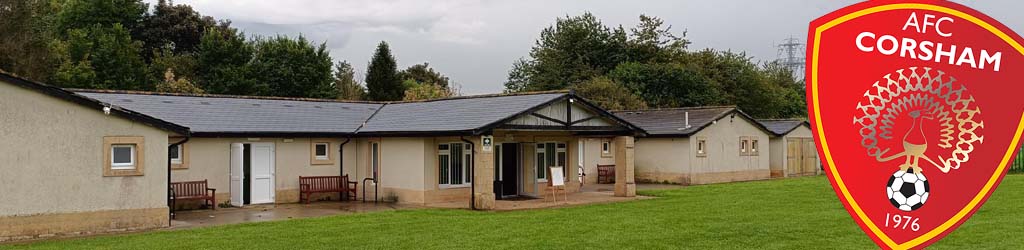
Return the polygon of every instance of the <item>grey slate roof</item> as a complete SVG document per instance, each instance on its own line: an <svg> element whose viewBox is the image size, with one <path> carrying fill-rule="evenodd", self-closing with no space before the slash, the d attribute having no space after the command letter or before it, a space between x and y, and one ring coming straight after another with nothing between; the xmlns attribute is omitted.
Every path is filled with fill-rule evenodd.
<svg viewBox="0 0 1024 250"><path fill-rule="evenodd" d="M568 93L546 93L542 94L514 95L499 96L459 98L429 101L396 103L388 104L361 128L358 133L391 132L428 132L451 131L465 131L477 129L520 113L529 109L565 96Z"/></svg>
<svg viewBox="0 0 1024 250"><path fill-rule="evenodd" d="M536 93L532 94L475 96L412 102L376 103L343 102L328 100L202 95L186 95L159 93L92 90L76 90L78 94L155 117L190 128L193 134L200 136L206 135L285 134L385 134L455 132L469 132L501 121L531 109L571 94L563 92Z"/></svg>
<svg viewBox="0 0 1024 250"><path fill-rule="evenodd" d="M211 97L146 94L111 93L79 91L78 94L159 118L169 122L189 127L194 134L231 132L236 133L258 132L269 133L352 133L372 114L383 104L318 101L308 101L227 97Z"/></svg>
<svg viewBox="0 0 1024 250"><path fill-rule="evenodd" d="M763 119L757 121L760 123L766 128L770 131L777 136L783 136L794 130L802 125L807 124L807 122L802 120L788 119Z"/></svg>
<svg viewBox="0 0 1024 250"><path fill-rule="evenodd" d="M645 130L649 136L674 136L687 137L699 131L708 126L714 121L734 112L747 116L732 106L718 106L714 107L698 107L644 110L626 111L613 111L615 115ZM686 113L689 113L689 123L690 127L686 129Z"/></svg>

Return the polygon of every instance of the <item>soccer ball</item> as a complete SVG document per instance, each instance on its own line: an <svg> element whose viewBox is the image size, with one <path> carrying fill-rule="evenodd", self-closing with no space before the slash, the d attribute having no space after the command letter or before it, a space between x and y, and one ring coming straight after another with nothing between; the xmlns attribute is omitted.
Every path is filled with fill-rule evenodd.
<svg viewBox="0 0 1024 250"><path fill-rule="evenodd" d="M900 170L896 171L890 178L886 187L886 193L891 204L898 209L907 212L916 210L923 206L929 198L930 188L928 181L922 173L917 173L911 168L906 171Z"/></svg>

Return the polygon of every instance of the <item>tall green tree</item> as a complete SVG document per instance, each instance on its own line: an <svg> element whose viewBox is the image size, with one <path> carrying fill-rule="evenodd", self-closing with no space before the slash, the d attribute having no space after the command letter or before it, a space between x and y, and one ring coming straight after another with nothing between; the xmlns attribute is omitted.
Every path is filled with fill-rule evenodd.
<svg viewBox="0 0 1024 250"><path fill-rule="evenodd" d="M153 51L148 73L150 81L159 82L163 81L166 82L166 71L171 70L175 76L179 78L183 78L192 80L197 78L196 70L199 68L198 62L194 53L185 52L181 53L175 53L169 45L161 49Z"/></svg>
<svg viewBox="0 0 1024 250"><path fill-rule="evenodd" d="M355 74L355 69L346 61L340 61L335 64L334 77L334 82L333 84L338 94L338 99L347 100L364 100L366 95L366 89L357 81Z"/></svg>
<svg viewBox="0 0 1024 250"><path fill-rule="evenodd" d="M608 110L633 110L646 109L648 106L642 99L621 85L606 77L596 77L592 79L575 84L572 88L579 95L601 107Z"/></svg>
<svg viewBox="0 0 1024 250"><path fill-rule="evenodd" d="M258 95L267 91L258 87L255 80L250 77L249 63L253 56L254 46L245 39L245 35L232 28L215 28L206 31L201 39L196 58L199 66L196 70L198 85L208 93L217 94L252 95Z"/></svg>
<svg viewBox="0 0 1024 250"><path fill-rule="evenodd" d="M155 50L169 48L176 54L194 53L198 48L202 37L207 30L219 26L223 29L230 25L226 20L219 23L212 17L203 16L188 5L182 4L175 4L166 0L159 0L157 4L153 7L153 11L144 16L135 32L144 44L144 53L148 56Z"/></svg>
<svg viewBox="0 0 1024 250"><path fill-rule="evenodd" d="M53 40L53 27L55 13L59 8L59 4L48 0L0 0L0 24L0 50L0 69L31 79L47 81L54 71L55 62L48 44Z"/></svg>
<svg viewBox="0 0 1024 250"><path fill-rule="evenodd" d="M250 64L251 76L261 85L266 85L260 95L270 95L290 97L336 98L337 94L332 84L334 79L332 75L332 69L333 63L325 44L314 45L303 36L299 36L295 39L284 36L278 36L271 38L260 38L255 41L256 51Z"/></svg>
<svg viewBox="0 0 1024 250"><path fill-rule="evenodd" d="M137 90L153 90L153 83L148 81L147 74L147 66L140 55L142 43L132 39L128 30L120 24L114 24L108 27L101 24L95 24L89 27L69 30L66 38L55 42L52 47L57 54L59 66L52 82L60 86L84 88Z"/></svg>
<svg viewBox="0 0 1024 250"><path fill-rule="evenodd" d="M406 69L399 72L399 79L406 80L410 79L419 84L428 84L440 86L443 89L449 89L449 78L431 68L428 63L423 63L411 66Z"/></svg>
<svg viewBox="0 0 1024 250"><path fill-rule="evenodd" d="M726 100L722 96L720 88L701 76L695 71L679 63L645 63L627 62L619 65L609 73L608 77L620 83L633 94L643 97L647 104L658 108L714 105L724 104Z"/></svg>
<svg viewBox="0 0 1024 250"><path fill-rule="evenodd" d="M396 61L391 52L388 44L382 41L377 47L374 54L370 60L366 75L366 83L368 92L367 96L369 100L378 101L393 101L402 100L404 96L405 88L398 74Z"/></svg>
<svg viewBox="0 0 1024 250"><path fill-rule="evenodd" d="M125 30L132 31L136 30L148 9L148 5L140 0L66 0L63 4L60 11L57 16L55 31L62 36L66 35L68 31L79 29L88 29L97 24L103 27L110 27L115 24L120 24Z"/></svg>
<svg viewBox="0 0 1024 250"><path fill-rule="evenodd" d="M565 89L575 83L581 82L603 74L612 69L619 63L626 59L626 46L627 34L623 28L610 28L606 26L591 13L586 13L580 16L571 16L557 19L554 25L543 30L531 51L529 58L519 61L514 64L505 87L511 92L544 90Z"/></svg>

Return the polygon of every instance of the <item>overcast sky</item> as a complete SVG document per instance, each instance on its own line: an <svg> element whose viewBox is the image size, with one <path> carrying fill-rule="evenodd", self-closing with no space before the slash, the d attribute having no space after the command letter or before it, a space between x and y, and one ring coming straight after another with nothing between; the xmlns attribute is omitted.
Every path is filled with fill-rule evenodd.
<svg viewBox="0 0 1024 250"><path fill-rule="evenodd" d="M622 25L628 28L636 24L640 14L659 16L678 33L687 31L686 37L693 42L691 49L713 48L723 50L744 51L757 60L773 60L777 58L776 44L791 36L805 40L808 24L812 19L858 1L788 0L740 0L612 1L578 0L568 1L519 0L515 1L467 0L403 0L395 1L373 0L306 0L284 1L194 0L179 0L174 2L189 4L202 14L232 21L234 26L250 34L268 35L281 34L292 36L301 34L314 41L326 42L334 59L350 61L361 77L377 43L383 40L390 44L400 69L418 63L426 62L461 85L465 94L493 93L501 91L510 66L516 59L526 56L542 29L553 24L556 18L590 12L610 26ZM1015 30L1024 29L1024 16L1019 13L1024 3L1013 0L963 0L957 1L986 13Z"/></svg>

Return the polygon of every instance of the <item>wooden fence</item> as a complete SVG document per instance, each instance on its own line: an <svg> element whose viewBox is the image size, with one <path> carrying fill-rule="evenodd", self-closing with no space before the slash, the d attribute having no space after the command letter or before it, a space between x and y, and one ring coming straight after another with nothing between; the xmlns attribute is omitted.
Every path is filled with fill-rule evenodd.
<svg viewBox="0 0 1024 250"><path fill-rule="evenodd" d="M1022 147L1018 153L1018 155L1015 160L1011 165L1011 167L1010 172L1015 173L1024 173L1024 147Z"/></svg>

